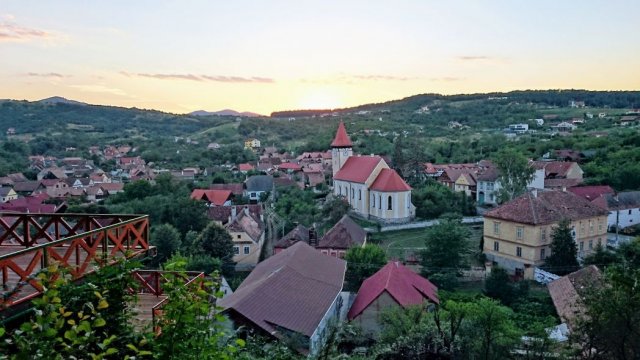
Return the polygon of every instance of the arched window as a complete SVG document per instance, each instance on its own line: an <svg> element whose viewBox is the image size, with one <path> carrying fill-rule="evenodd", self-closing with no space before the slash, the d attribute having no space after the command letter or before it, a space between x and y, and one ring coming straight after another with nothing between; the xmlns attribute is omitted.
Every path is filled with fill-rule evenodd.
<svg viewBox="0 0 640 360"><path fill-rule="evenodd" d="M378 200L378 209L381 209L382 202L381 199L381 195L379 195Z"/></svg>
<svg viewBox="0 0 640 360"><path fill-rule="evenodd" d="M388 203L387 210L392 210L392 197L390 196L388 196Z"/></svg>
<svg viewBox="0 0 640 360"><path fill-rule="evenodd" d="M360 190L359 188L358 196L359 194L358 199L359 200L363 199L362 198L361 188Z"/></svg>
<svg viewBox="0 0 640 360"><path fill-rule="evenodd" d="M353 200L355 197L355 192L353 188L351 188L351 196Z"/></svg>
<svg viewBox="0 0 640 360"><path fill-rule="evenodd" d="M375 208L375 195L372 194L371 199L372 204L372 208Z"/></svg>

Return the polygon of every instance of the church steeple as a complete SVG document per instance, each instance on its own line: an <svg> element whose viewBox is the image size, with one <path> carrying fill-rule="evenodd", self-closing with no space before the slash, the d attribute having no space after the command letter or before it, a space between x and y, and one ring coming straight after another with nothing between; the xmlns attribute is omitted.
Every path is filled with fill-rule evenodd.
<svg viewBox="0 0 640 360"><path fill-rule="evenodd" d="M352 148L352 143L347 133L343 122L341 121L338 127L335 138L331 144L332 152L332 171L334 176L342 167L348 158L353 155Z"/></svg>
<svg viewBox="0 0 640 360"><path fill-rule="evenodd" d="M340 121L336 134L336 135L331 145L332 148L351 148L352 144L350 139L346 131L343 121Z"/></svg>

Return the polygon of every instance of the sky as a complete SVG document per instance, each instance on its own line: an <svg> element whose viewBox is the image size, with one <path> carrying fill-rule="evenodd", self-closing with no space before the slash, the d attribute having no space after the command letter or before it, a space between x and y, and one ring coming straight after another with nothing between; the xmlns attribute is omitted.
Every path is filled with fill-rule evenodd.
<svg viewBox="0 0 640 360"><path fill-rule="evenodd" d="M56 95L94 104L155 109L182 114L200 109L214 111L227 108L266 114L276 110L345 107L397 99L421 93L451 94L536 89L640 90L640 0L538 0L534 1L498 0L413 0L375 1L329 0L315 1L285 0L257 1L165 0L56 1L0 0L0 98L36 100Z"/></svg>

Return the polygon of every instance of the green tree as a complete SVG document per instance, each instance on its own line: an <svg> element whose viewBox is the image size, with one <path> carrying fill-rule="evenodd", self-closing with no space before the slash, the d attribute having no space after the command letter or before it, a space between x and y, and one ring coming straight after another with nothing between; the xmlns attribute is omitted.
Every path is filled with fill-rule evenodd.
<svg viewBox="0 0 640 360"><path fill-rule="evenodd" d="M604 269L610 265L617 263L621 260L619 255L615 252L609 250L600 244L599 243L596 247L594 252L587 256L584 260L584 265L596 265Z"/></svg>
<svg viewBox="0 0 640 360"><path fill-rule="evenodd" d="M519 196L525 192L529 183L535 177L535 168L532 167L526 157L512 149L506 149L499 152L493 157L493 161L498 169L499 175L496 182L500 182L500 187L497 193L497 198L499 202L507 202Z"/></svg>
<svg viewBox="0 0 640 360"><path fill-rule="evenodd" d="M472 348L478 359L488 360L497 359L506 359L511 358L511 351L519 342L521 335L512 320L513 312L507 307L500 305L497 301L485 298L481 298L473 304L470 317L473 333Z"/></svg>
<svg viewBox="0 0 640 360"><path fill-rule="evenodd" d="M562 219L553 230L551 235L552 241L550 246L551 254L545 260L545 269L557 275L564 275L572 272L579 268L579 264L577 258L577 245L572 235L572 231L569 219Z"/></svg>
<svg viewBox="0 0 640 360"><path fill-rule="evenodd" d="M168 260L173 254L179 250L181 243L180 235L176 228L169 224L162 224L153 228L151 234L151 244L157 247L157 255L150 260L150 265L157 266Z"/></svg>
<svg viewBox="0 0 640 360"><path fill-rule="evenodd" d="M196 242L201 250L206 254L211 257L219 259L225 264L231 263L233 256L233 241L231 236L225 228L214 222L210 222L198 237Z"/></svg>
<svg viewBox="0 0 640 360"><path fill-rule="evenodd" d="M427 277L441 287L448 289L455 287L456 279L460 272L466 265L466 256L468 252L468 239L470 235L468 228L463 225L460 218L444 217L440 219L438 224L431 227L427 230L425 244L425 249L422 254L423 275Z"/></svg>
<svg viewBox="0 0 640 360"><path fill-rule="evenodd" d="M509 306L515 298L515 290L513 286L510 282L509 276L507 272L503 267L496 266L491 269L491 273L485 282L484 294L491 298L499 300L503 304Z"/></svg>
<svg viewBox="0 0 640 360"><path fill-rule="evenodd" d="M347 287L353 291L357 291L364 280L375 273L387 263L387 258L383 249L376 245L368 244L363 247L354 247L348 250L345 256L345 260L347 261L347 271L345 277L347 283Z"/></svg>

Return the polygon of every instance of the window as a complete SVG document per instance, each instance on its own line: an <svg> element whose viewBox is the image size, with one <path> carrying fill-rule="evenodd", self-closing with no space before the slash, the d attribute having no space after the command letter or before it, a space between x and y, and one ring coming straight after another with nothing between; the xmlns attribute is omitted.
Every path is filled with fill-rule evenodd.
<svg viewBox="0 0 640 360"><path fill-rule="evenodd" d="M585 228L583 223L581 221L580 226L580 234L582 237L585 233Z"/></svg>
<svg viewBox="0 0 640 360"><path fill-rule="evenodd" d="M499 235L500 233L500 223L498 222L494 222L494 233L495 235Z"/></svg>
<svg viewBox="0 0 640 360"><path fill-rule="evenodd" d="M388 203L387 210L392 210L392 197L390 196L388 196Z"/></svg>
<svg viewBox="0 0 640 360"><path fill-rule="evenodd" d="M378 200L378 209L381 209L382 202L381 199L381 195L379 195Z"/></svg>
<svg viewBox="0 0 640 360"><path fill-rule="evenodd" d="M354 199L355 197L355 192L353 188L351 190L351 198Z"/></svg>
<svg viewBox="0 0 640 360"><path fill-rule="evenodd" d="M250 246L246 245L243 248L243 252L246 256L247 255L250 253Z"/></svg>
<svg viewBox="0 0 640 360"><path fill-rule="evenodd" d="M584 249L584 241L581 241L579 244L579 250L582 252Z"/></svg>
<svg viewBox="0 0 640 360"><path fill-rule="evenodd" d="M522 255L522 248L520 247L516 247L516 255L517 257L521 257Z"/></svg>
<svg viewBox="0 0 640 360"><path fill-rule="evenodd" d="M546 257L546 248L545 250L544 248L540 250L540 258L544 260Z"/></svg>
<svg viewBox="0 0 640 360"><path fill-rule="evenodd" d="M375 208L375 195L372 195L372 208Z"/></svg>
<svg viewBox="0 0 640 360"><path fill-rule="evenodd" d="M480 190L484 189L484 182L480 182L479 185L479 189L482 189Z"/></svg>
<svg viewBox="0 0 640 360"><path fill-rule="evenodd" d="M602 239L600 238L598 238L598 246L601 246L602 244Z"/></svg>
<svg viewBox="0 0 640 360"><path fill-rule="evenodd" d="M594 233L594 225L592 221L590 219L589 222L589 233L592 234Z"/></svg>
<svg viewBox="0 0 640 360"><path fill-rule="evenodd" d="M589 240L589 250L592 250L593 248L593 240Z"/></svg>
<svg viewBox="0 0 640 360"><path fill-rule="evenodd" d="M522 240L523 238L524 231L524 227L517 227L516 230L516 236L518 240Z"/></svg>
<svg viewBox="0 0 640 360"><path fill-rule="evenodd" d="M516 268L515 271L515 276L519 278L525 277L524 276L524 269L520 268Z"/></svg>
<svg viewBox="0 0 640 360"><path fill-rule="evenodd" d="M358 200L361 200L362 198L362 196L361 189L359 189L358 193L359 197L358 195Z"/></svg>
<svg viewBox="0 0 640 360"><path fill-rule="evenodd" d="M237 239L241 239L241 234L238 234L237 237Z"/></svg>
<svg viewBox="0 0 640 360"><path fill-rule="evenodd" d="M603 229L603 225L601 220L598 221L598 227L600 233Z"/></svg>
<svg viewBox="0 0 640 360"><path fill-rule="evenodd" d="M629 215L633 214L632 213L632 209L629 209L628 212Z"/></svg>
<svg viewBox="0 0 640 360"><path fill-rule="evenodd" d="M541 240L542 242L546 242L546 228L541 228Z"/></svg>
<svg viewBox="0 0 640 360"><path fill-rule="evenodd" d="M233 247L234 253L234 255L239 255L239 246L235 246Z"/></svg>
<svg viewBox="0 0 640 360"><path fill-rule="evenodd" d="M251 192L250 195L251 198L255 198L256 196L256 192Z"/></svg>
<svg viewBox="0 0 640 360"><path fill-rule="evenodd" d="M498 241L494 241L494 251L499 251L499 243Z"/></svg>

